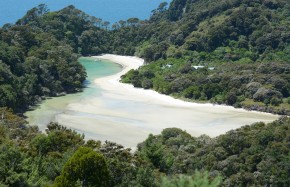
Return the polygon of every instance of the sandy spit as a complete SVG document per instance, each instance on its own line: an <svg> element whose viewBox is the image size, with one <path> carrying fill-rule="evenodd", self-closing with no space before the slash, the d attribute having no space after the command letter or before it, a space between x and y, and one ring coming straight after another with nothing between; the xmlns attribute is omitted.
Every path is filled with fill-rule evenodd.
<svg viewBox="0 0 290 187"><path fill-rule="evenodd" d="M238 109L228 106L223 106L208 104L200 104L182 101L165 95L160 94L152 90L146 90L132 87L132 85L120 83L120 77L132 69L137 69L144 64L144 60L136 57L112 55L108 54L100 56L94 56L94 58L106 60L117 63L123 66L123 70L115 75L95 79L94 83L102 90L101 96L84 100L74 103L69 104L65 112L56 116L56 121L62 124L85 134L87 138L91 138L104 141L107 140L117 142L128 147L135 148L137 144L145 140L151 132L153 134L158 134L165 128L175 127L180 128L195 136L206 134L212 137L222 134L232 129L235 129L245 125L260 121L269 122L276 120L279 116L270 114L252 111L247 111L243 109Z"/></svg>

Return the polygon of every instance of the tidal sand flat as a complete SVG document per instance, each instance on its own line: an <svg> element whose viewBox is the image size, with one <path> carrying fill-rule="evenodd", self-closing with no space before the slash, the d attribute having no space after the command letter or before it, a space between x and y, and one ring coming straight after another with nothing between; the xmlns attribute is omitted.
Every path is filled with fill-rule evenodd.
<svg viewBox="0 0 290 187"><path fill-rule="evenodd" d="M182 101L165 95L160 94L154 91L135 88L131 85L120 83L120 76L132 69L136 69L145 63L142 58L112 55L104 55L87 59L91 62L90 67L86 67L88 72L89 87L84 92L72 95L73 98L67 99L67 96L46 100L53 108L47 111L46 107L48 103L44 103L37 109L28 113L28 117L29 123L39 125L40 122L46 122L50 120L56 121L61 124L85 134L87 139L106 140L117 142L128 147L136 147L137 143L144 141L150 133L154 134L158 134L165 128L175 127L180 128L195 136L206 134L213 137L248 124L261 121L266 122L270 122L277 119L277 115L239 109L228 106L221 106L209 104L199 104ZM110 73L100 75L100 73L105 71ZM45 128L45 124L41 124L42 129ZM113 63L120 64L123 68ZM100 64L104 65L99 69ZM59 105L54 105L55 101ZM110 72L111 67L114 71ZM65 98L63 102L62 98ZM48 113L50 117L46 115Z"/></svg>

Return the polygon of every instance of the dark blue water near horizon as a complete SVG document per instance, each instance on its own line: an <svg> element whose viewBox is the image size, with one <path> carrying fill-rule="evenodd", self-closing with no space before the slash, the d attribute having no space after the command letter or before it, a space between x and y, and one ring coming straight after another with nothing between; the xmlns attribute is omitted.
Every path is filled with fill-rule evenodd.
<svg viewBox="0 0 290 187"><path fill-rule="evenodd" d="M108 22L114 23L120 20L126 20L132 17L136 17L140 19L148 19L153 9L156 9L161 2L166 2L170 3L172 0L0 0L0 27L7 23L15 23L19 19L23 17L27 11L36 6L40 4L46 4L51 11L59 10L67 6L72 5L88 14L96 17L101 18L105 21L110 21Z"/></svg>

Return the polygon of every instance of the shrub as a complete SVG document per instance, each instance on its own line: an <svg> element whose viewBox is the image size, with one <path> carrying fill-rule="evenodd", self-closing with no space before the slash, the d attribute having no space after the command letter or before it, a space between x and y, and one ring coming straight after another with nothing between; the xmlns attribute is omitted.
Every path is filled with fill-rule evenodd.
<svg viewBox="0 0 290 187"><path fill-rule="evenodd" d="M270 101L271 105L277 106L283 102L281 98L273 97Z"/></svg>
<svg viewBox="0 0 290 187"><path fill-rule="evenodd" d="M151 80L147 79L146 79L142 81L142 87L145 89L149 89L153 87L153 84Z"/></svg>
<svg viewBox="0 0 290 187"><path fill-rule="evenodd" d="M221 181L221 177L218 176L213 179L209 179L211 178L207 172L202 173L196 171L193 177L191 176L180 175L180 176L170 178L168 177L163 177L161 183L160 187L215 187L219 186L222 180Z"/></svg>
<svg viewBox="0 0 290 187"><path fill-rule="evenodd" d="M263 88L259 88L258 90L253 96L254 101L264 101L266 99L271 99L273 97L282 98L282 94L279 92L275 90L265 88L261 87Z"/></svg>

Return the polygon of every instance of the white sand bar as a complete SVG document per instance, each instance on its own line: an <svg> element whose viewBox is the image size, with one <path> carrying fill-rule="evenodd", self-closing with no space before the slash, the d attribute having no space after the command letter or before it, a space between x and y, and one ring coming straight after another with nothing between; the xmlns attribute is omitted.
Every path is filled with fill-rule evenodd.
<svg viewBox="0 0 290 187"><path fill-rule="evenodd" d="M121 64L124 68L120 73L110 76L96 79L95 83L102 89L101 96L95 98L91 98L75 103L69 103L67 112L57 115L55 120L64 125L84 133L86 137L104 141L107 140L117 142L128 147L136 147L137 143L144 141L150 133L157 134L161 132L164 128L177 127L182 129L194 136L198 136L202 134L206 134L213 137L248 124L261 121L266 122L270 122L278 118L278 116L270 114L252 111L248 111L227 106L220 106L209 104L199 104L187 102L175 99L169 96L163 95L151 90L137 89L131 85L119 83L120 76L132 69L136 69L142 65L144 61L140 58L114 55L104 55L94 57L100 59L104 59Z"/></svg>

